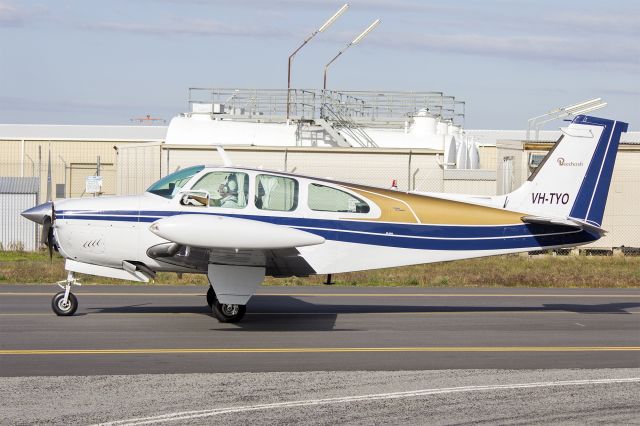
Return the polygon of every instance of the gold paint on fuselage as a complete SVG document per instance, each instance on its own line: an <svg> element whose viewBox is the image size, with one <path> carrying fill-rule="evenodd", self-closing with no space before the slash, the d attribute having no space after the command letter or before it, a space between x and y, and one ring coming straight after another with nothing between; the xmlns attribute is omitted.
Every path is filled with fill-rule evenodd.
<svg viewBox="0 0 640 426"><path fill-rule="evenodd" d="M381 216L376 219L367 218L366 221L379 221L399 223L412 223L458 225L493 225L522 224L522 213L457 201L441 199L434 197L359 185L341 184L347 188L372 201L381 208Z"/></svg>

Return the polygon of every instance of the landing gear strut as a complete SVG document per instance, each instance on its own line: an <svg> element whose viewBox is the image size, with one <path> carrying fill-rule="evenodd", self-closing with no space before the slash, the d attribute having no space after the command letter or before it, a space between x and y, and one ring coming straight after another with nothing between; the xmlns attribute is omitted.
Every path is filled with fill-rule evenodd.
<svg viewBox="0 0 640 426"><path fill-rule="evenodd" d="M65 291L55 294L52 300L52 310L59 316L71 316L76 312L78 305L77 297L70 291L72 285L81 285L79 281L75 277L73 272L69 271L68 274L67 279L56 283L60 287Z"/></svg>
<svg viewBox="0 0 640 426"><path fill-rule="evenodd" d="M238 322L242 319L246 312L246 305L230 304L223 304L219 302L212 287L210 286L207 292L207 302L212 311L213 314L219 322L226 323L233 323Z"/></svg>

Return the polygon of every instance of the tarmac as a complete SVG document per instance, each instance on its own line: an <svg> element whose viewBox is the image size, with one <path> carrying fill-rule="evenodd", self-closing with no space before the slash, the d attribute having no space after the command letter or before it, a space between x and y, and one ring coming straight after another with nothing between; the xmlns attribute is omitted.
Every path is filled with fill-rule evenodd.
<svg viewBox="0 0 640 426"><path fill-rule="evenodd" d="M435 289L360 287L262 287L250 303L244 320L237 324L219 324L210 314L204 298L206 288L193 286L82 286L75 291L80 305L74 317L56 317L49 306L56 287L38 285L3 285L0 291L0 391L2 424L45 422L80 424L139 419L136 424L167 422L204 424L214 421L250 421L254 423L454 423L475 421L528 423L535 422L638 422L640 411L640 289Z"/></svg>

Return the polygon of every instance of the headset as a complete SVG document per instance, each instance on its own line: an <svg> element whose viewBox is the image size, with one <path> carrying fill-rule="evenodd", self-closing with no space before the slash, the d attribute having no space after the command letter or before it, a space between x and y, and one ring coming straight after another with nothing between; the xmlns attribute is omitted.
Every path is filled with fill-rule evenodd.
<svg viewBox="0 0 640 426"><path fill-rule="evenodd" d="M219 191L219 192L223 192L227 194L237 194L238 190L238 184L236 180L227 180L225 183L221 184Z"/></svg>

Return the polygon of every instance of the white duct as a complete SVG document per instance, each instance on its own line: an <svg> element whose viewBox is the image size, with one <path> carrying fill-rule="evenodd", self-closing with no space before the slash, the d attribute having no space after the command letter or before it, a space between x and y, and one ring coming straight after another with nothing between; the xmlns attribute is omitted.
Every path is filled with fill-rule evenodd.
<svg viewBox="0 0 640 426"><path fill-rule="evenodd" d="M460 143L457 148L456 163L456 169L467 169L468 161L468 156L467 139L468 138L464 137L460 139Z"/></svg>
<svg viewBox="0 0 640 426"><path fill-rule="evenodd" d="M477 144L475 140L472 139L468 145L469 147L469 163L468 165L470 169L479 169L480 167L479 149Z"/></svg>
<svg viewBox="0 0 640 426"><path fill-rule="evenodd" d="M444 168L451 169L456 167L457 141L457 137L450 135L445 136L444 151Z"/></svg>

